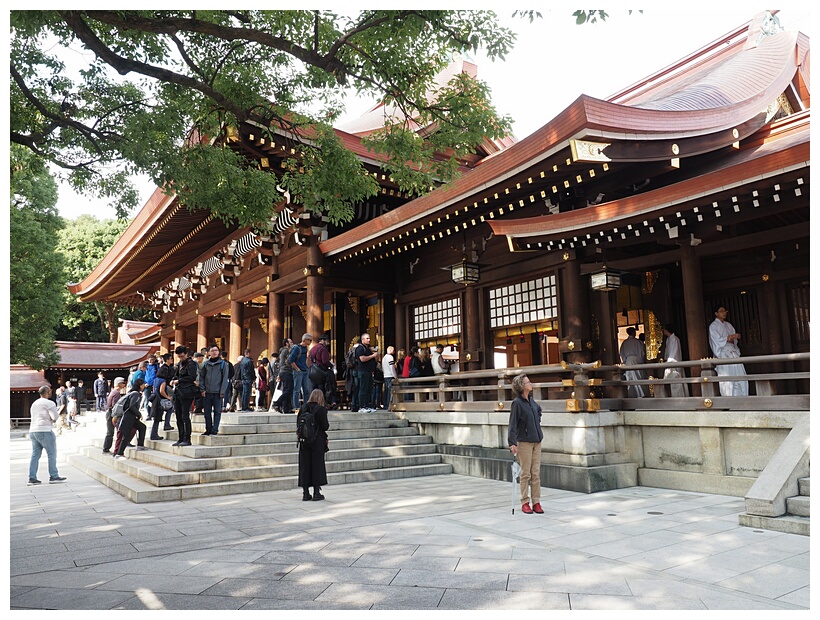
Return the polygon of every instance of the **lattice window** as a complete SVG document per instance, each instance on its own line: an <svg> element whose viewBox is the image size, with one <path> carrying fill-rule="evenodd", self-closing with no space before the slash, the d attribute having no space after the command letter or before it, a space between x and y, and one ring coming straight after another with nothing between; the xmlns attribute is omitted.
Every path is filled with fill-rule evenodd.
<svg viewBox="0 0 820 620"><path fill-rule="evenodd" d="M495 328L539 322L558 318L558 312L556 275L551 275L524 282L501 287L489 290L489 310L491 327Z"/></svg>
<svg viewBox="0 0 820 620"><path fill-rule="evenodd" d="M426 305L418 306L413 309L414 315L414 340L419 341L461 333L461 315L460 296Z"/></svg>

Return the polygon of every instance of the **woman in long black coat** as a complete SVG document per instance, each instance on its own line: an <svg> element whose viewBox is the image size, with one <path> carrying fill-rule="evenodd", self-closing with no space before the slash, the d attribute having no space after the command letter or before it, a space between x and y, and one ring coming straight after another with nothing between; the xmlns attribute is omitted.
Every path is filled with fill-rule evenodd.
<svg viewBox="0 0 820 620"><path fill-rule="evenodd" d="M298 462L298 484L303 490L303 501L319 501L325 499L320 492L322 486L327 484L327 478L324 455L327 450L328 440L327 432L329 428L328 415L325 405L323 390L319 389L314 389L304 407L305 411L313 411L316 420L317 432L314 441L309 444L300 443ZM314 492L311 497L309 489L312 485Z"/></svg>

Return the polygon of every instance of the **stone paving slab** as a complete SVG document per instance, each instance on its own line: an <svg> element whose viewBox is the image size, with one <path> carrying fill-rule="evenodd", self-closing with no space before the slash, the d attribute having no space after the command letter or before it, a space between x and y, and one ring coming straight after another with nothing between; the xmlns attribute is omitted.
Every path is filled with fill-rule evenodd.
<svg viewBox="0 0 820 620"><path fill-rule="evenodd" d="M82 430L58 438L58 466L67 483L60 485L25 486L31 442L15 433L9 443L10 609L339 610L536 610L807 610L810 603L810 538L742 527L737 522L744 505L741 498L640 487L588 495L546 488L541 491L546 515L510 514L510 483L453 475L326 486L324 502L302 502L300 490L258 492L226 497L198 498L136 505L66 463L66 454L96 440L98 431Z"/></svg>

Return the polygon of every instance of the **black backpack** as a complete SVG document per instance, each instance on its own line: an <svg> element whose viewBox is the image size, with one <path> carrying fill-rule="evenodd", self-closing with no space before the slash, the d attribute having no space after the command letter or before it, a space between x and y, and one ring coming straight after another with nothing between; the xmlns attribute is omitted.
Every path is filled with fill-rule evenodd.
<svg viewBox="0 0 820 620"><path fill-rule="evenodd" d="M357 345L347 353L345 361L346 368L351 369L357 369L359 361L355 354L355 352L359 345Z"/></svg>
<svg viewBox="0 0 820 620"><path fill-rule="evenodd" d="M312 445L315 440L318 433L318 429L316 417L312 408L306 407L302 407L297 418L297 439L301 445Z"/></svg>

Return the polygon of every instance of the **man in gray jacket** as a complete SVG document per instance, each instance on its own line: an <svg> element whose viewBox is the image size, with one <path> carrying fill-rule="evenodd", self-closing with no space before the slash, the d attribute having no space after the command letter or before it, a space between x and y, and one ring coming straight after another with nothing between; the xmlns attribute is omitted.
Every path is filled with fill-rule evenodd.
<svg viewBox="0 0 820 620"><path fill-rule="evenodd" d="M197 381L203 397L203 410L205 419L206 431L202 434L206 436L218 434L219 423L221 418L222 404L228 388L229 376L228 364L221 358L219 346L213 344L209 349L209 356L200 368Z"/></svg>

